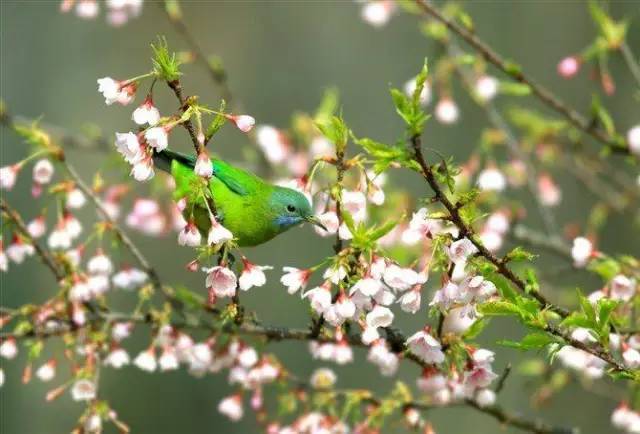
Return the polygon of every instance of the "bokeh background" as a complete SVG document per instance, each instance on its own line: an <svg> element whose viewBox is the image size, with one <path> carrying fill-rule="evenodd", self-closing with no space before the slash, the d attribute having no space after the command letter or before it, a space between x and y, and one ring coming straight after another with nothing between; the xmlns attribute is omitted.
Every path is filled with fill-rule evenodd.
<svg viewBox="0 0 640 434"><path fill-rule="evenodd" d="M422 36L415 17L398 13L384 29L375 29L360 20L360 5L350 1L188 1L182 2L185 19L206 52L223 58L235 98L260 122L286 127L294 111L313 111L326 87L335 86L340 92L343 115L354 132L384 141L396 140L402 128L389 99L388 85L400 86L418 71L425 56L433 58L441 54L435 43ZM159 5L146 1L141 16L118 30L108 26L102 16L92 22L59 13L58 1L3 1L1 5L0 95L11 112L81 132L89 122L98 125L106 136L131 128L130 108L106 107L96 89L96 79L104 76L129 77L149 70L151 41L164 34L172 48L187 49L187 45L166 19ZM515 59L532 75L583 112L589 107L591 82L586 72L570 82L558 79L555 70L557 60L579 50L593 39L594 27L583 1L473 1L466 4L481 36L507 57ZM136 434L259 432L251 416L232 424L215 410L219 400L230 392L224 376L191 377L182 370L166 374L147 374L131 367L117 371L104 369L100 389ZM43 396L50 386L34 381L25 387L20 383L23 355L16 361L1 363L8 379L0 392L0 431L4 434L48 434L68 432L83 408L66 397L48 405ZM598 434L612 431L608 419L615 402L607 396L620 392L605 382L597 393L586 393L574 382L543 408L530 408L531 380L513 374L498 400L506 408L559 425L580 425L584 433ZM430 121L424 142L462 162L479 142L479 135L486 122L486 116L458 89L456 97L461 109L461 122L449 128ZM330 244L306 228L291 231L250 253L254 263L300 266L318 262L330 251ZM242 297L249 309L256 309L264 323L304 327L308 318L306 303L288 295L278 282L280 272L271 273L271 283ZM30 301L42 301L54 282L35 259L0 276L2 306L15 306ZM177 248L173 239L155 239L133 235L166 282L181 283L200 289L202 278L185 272L184 265L191 257L188 249ZM466 408L436 410L427 415L438 433L492 434L504 430L491 418ZM639 120L632 80L619 59L611 60L619 92L605 100L622 132ZM394 379L382 378L358 349L354 364L335 368L341 387L370 386L381 393L391 389ZM628 216L612 216L599 245L611 253L638 253L639 237ZM563 221L583 220L594 198L570 177L559 176L565 199L557 212ZM271 344L292 370L304 378L319 366L300 342ZM219 94L198 64L184 67L186 90L215 106ZM226 127L214 144L216 152L230 159L242 159L241 147L248 144L246 136ZM98 168L105 168L103 152L70 150L70 158L88 180ZM1 166L22 158L26 148L14 134L1 129ZM26 175L7 198L29 218L39 209L29 196L29 183ZM523 332L510 321L495 321L480 341L490 345L498 338L517 338ZM589 293L600 283L578 273L556 273L555 285L575 286L577 281ZM638 2L611 2L613 16L640 19ZM514 350L497 348L496 369L501 370L509 360L516 366L523 356ZM416 176L392 178L419 195L425 188ZM407 331L420 328L420 318L400 314L398 321ZM413 385L419 370L408 365L400 370L399 378ZM640 46L640 31L632 24L629 45L637 50ZM556 258L547 256L537 260L543 268L557 266ZM173 102L162 89L159 106L173 109ZM149 337L139 332L134 341L142 350ZM423 299L430 299L438 282L429 283ZM390 425L384 432L400 432L400 425ZM190 149L181 132L182 143L182 150ZM540 107L532 100L526 100L531 107ZM534 218L528 224L540 227Z"/></svg>

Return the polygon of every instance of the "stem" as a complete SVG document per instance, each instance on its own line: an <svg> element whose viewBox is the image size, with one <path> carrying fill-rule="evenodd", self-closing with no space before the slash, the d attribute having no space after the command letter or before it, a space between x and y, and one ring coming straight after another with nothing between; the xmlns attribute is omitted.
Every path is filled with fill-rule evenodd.
<svg viewBox="0 0 640 434"><path fill-rule="evenodd" d="M59 270L57 265L50 252L45 248L39 245L30 235L22 219L16 210L11 207L5 199L0 198L0 209L6 214L7 218L11 220L22 237L26 239L28 243L32 245L36 253L44 264L52 271L57 281L63 280L65 276L63 272Z"/></svg>
<svg viewBox="0 0 640 434"><path fill-rule="evenodd" d="M626 41L623 41L620 47L621 52L626 63L629 68L631 73L639 86L640 86L640 66L635 58L633 53Z"/></svg>
<svg viewBox="0 0 640 434"><path fill-rule="evenodd" d="M460 37L487 60L515 81L528 85L534 95L542 102L565 118L576 127L608 147L611 151L631 155L630 149L625 140L615 138L598 128L582 114L567 105L546 88L537 83L515 65L506 60L473 33L444 16L442 12L427 0L415 0L416 5L421 10L443 24L451 31Z"/></svg>

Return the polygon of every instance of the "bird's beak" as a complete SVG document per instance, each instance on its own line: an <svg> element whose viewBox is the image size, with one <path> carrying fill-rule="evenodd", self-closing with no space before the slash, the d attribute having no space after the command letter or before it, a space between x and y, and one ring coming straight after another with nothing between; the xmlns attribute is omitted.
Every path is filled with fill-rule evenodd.
<svg viewBox="0 0 640 434"><path fill-rule="evenodd" d="M306 216L305 220L310 223L323 229L323 230L328 232L327 228L323 225L317 217L313 215L311 215L307 217Z"/></svg>

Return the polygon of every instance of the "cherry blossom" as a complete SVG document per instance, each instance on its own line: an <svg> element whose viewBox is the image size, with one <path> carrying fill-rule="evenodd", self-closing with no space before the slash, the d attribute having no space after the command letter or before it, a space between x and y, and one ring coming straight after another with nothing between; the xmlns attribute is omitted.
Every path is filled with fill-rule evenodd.
<svg viewBox="0 0 640 434"><path fill-rule="evenodd" d="M218 405L218 411L222 414L226 416L233 421L237 421L242 419L243 415L242 398L240 395L233 395L222 400Z"/></svg>
<svg viewBox="0 0 640 434"><path fill-rule="evenodd" d="M33 179L37 184L44 185L50 183L54 173L54 168L52 163L47 159L39 159L33 167Z"/></svg>
<svg viewBox="0 0 640 434"><path fill-rule="evenodd" d="M406 343L410 350L414 354L426 363L431 364L441 364L445 359L441 344L430 334L426 331L422 330L417 332L408 338Z"/></svg>
<svg viewBox="0 0 640 434"><path fill-rule="evenodd" d="M238 282L235 274L229 268L222 266L217 266L209 268L202 268L207 274L205 283L206 287L218 297L231 297L235 295Z"/></svg>
<svg viewBox="0 0 640 434"><path fill-rule="evenodd" d="M564 58L558 63L557 68L558 73L561 77L566 78L571 78L577 74L580 68L580 59L575 56L569 56Z"/></svg>
<svg viewBox="0 0 640 434"><path fill-rule="evenodd" d="M202 237L194 222L190 221L182 230L179 234L178 239L178 243L183 246L196 247L200 246Z"/></svg>
<svg viewBox="0 0 640 434"><path fill-rule="evenodd" d="M264 286L266 282L266 277L263 271L273 269L273 267L256 265L247 260L246 257L242 257L244 268L238 280L240 290L246 291L251 288Z"/></svg>
<svg viewBox="0 0 640 434"><path fill-rule="evenodd" d="M148 129L144 132L144 137L147 144L158 152L162 151L168 147L168 134L172 129L168 126L162 126L158 127L152 127Z"/></svg>
<svg viewBox="0 0 640 434"><path fill-rule="evenodd" d="M246 115L226 115L226 118L232 122L239 130L246 133L252 130L255 124L255 120L252 116Z"/></svg>
<svg viewBox="0 0 640 434"><path fill-rule="evenodd" d="M368 326L375 328L382 327L386 327L390 326L394 319L394 315L390 309L384 306L376 305L366 316L366 322Z"/></svg>
<svg viewBox="0 0 640 434"><path fill-rule="evenodd" d="M459 111L458 107L455 102L450 98L446 97L439 100L435 108L435 118L440 122L446 125L456 123L459 118Z"/></svg>
<svg viewBox="0 0 640 434"><path fill-rule="evenodd" d="M311 270L303 270L292 267L283 267L283 271L286 273L281 277L281 283L286 286L289 294L294 294L299 290L305 288L311 274Z"/></svg>
<svg viewBox="0 0 640 434"><path fill-rule="evenodd" d="M73 401L87 401L95 399L96 395L96 388L95 383L87 379L81 379L75 381L71 389L71 393Z"/></svg>
<svg viewBox="0 0 640 434"><path fill-rule="evenodd" d="M574 265L579 268L584 267L592 256L594 252L592 243L587 238L583 237L578 237L573 240L573 243L571 251L571 255L574 261Z"/></svg>
<svg viewBox="0 0 640 434"><path fill-rule="evenodd" d="M147 124L151 126L155 125L159 122L160 118L160 114L158 109L153 103L151 96L148 96L141 105L136 108L132 114L132 119L135 123L139 125L143 125Z"/></svg>

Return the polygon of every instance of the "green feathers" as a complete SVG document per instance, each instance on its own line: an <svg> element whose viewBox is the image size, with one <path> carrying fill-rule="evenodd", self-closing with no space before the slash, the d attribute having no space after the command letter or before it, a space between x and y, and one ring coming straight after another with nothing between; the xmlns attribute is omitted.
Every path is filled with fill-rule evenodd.
<svg viewBox="0 0 640 434"><path fill-rule="evenodd" d="M232 232L236 241L239 246L253 246L261 244L292 227L307 221L315 224L319 224L313 215L309 201L303 194L292 189L276 186L268 183L250 172L234 167L223 161L216 159L212 161L213 175L206 186L202 178L194 174L195 157L185 155L166 150L155 155L156 167L171 173L176 182L175 199L187 198L187 205L182 215L188 220L192 220L205 237L211 225L203 188L208 188L214 200L218 221Z"/></svg>

